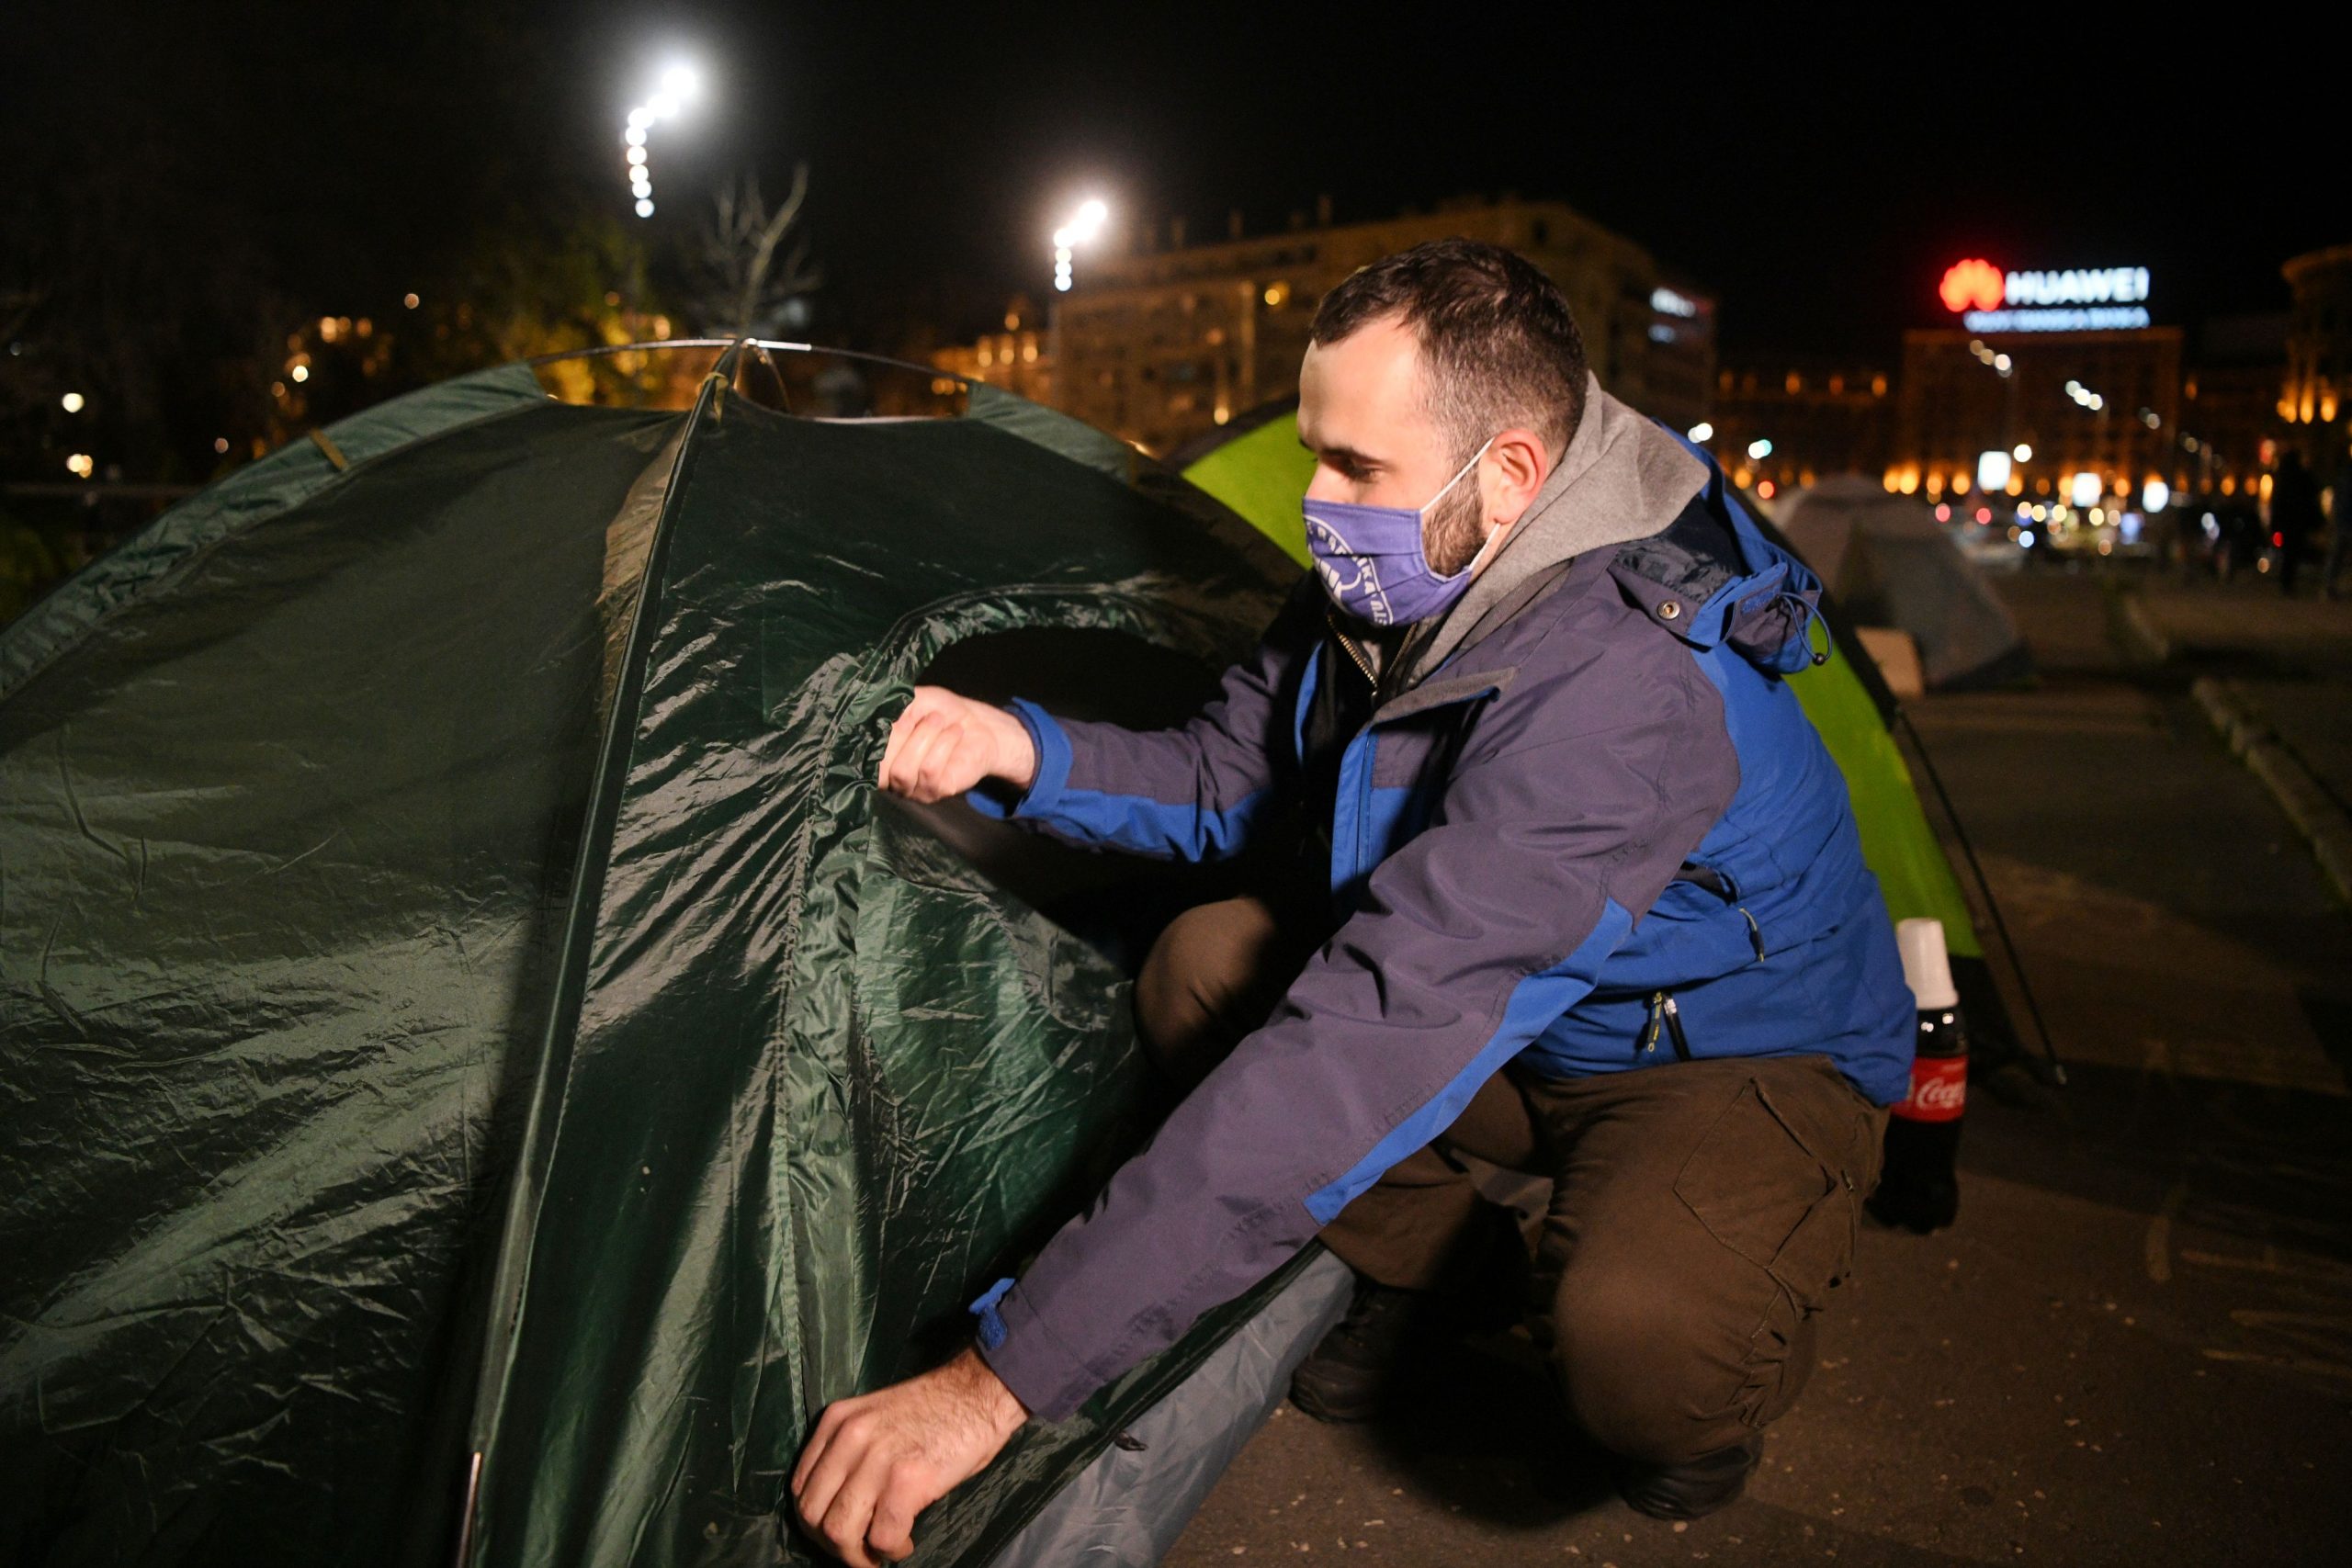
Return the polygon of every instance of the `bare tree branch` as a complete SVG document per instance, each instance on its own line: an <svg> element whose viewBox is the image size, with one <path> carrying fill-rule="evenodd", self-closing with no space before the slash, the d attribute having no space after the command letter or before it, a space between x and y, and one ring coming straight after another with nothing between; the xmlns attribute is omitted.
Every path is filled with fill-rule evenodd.
<svg viewBox="0 0 2352 1568"><path fill-rule="evenodd" d="M748 174L718 191L714 201L715 221L704 230L695 265L703 283L694 302L705 331L714 335L755 336L778 322L788 301L822 285L822 271L810 265L805 240L783 248L802 210L808 189L808 171L806 163L796 165L790 194L772 214L767 210L755 177Z"/></svg>

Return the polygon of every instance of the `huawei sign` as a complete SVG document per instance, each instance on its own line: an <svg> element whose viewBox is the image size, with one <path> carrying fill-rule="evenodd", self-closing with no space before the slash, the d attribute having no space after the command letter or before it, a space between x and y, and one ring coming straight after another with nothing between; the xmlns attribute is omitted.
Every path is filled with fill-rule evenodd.
<svg viewBox="0 0 2352 1568"><path fill-rule="evenodd" d="M1996 310L2005 301L2006 279L2004 273L1984 259L1967 259L1953 265L1944 275L1939 289L1940 299L1949 310L1958 312L1973 310Z"/></svg>
<svg viewBox="0 0 2352 1568"><path fill-rule="evenodd" d="M1982 257L1962 260L1947 269L1939 285L1939 297L1949 310L1962 316L1969 331L1989 333L2134 329L2148 327L2149 273L2145 268L2132 267L2005 272Z"/></svg>

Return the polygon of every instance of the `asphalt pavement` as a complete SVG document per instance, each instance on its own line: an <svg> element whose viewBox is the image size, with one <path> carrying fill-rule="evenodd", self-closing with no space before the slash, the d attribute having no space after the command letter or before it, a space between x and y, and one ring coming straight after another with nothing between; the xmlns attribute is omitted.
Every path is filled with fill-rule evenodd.
<svg viewBox="0 0 2352 1568"><path fill-rule="evenodd" d="M2059 1089L2012 1065L1972 1083L1959 1224L1932 1237L1866 1229L1855 1279L1824 1325L1822 1364L1800 1404L1770 1432L1763 1466L1742 1502L1688 1527L1637 1517L1610 1493L1601 1461L1569 1431L1522 1341L1502 1336L1424 1356L1407 1411L1374 1427L1331 1428L1285 1408L1244 1450L1168 1560L1181 1568L1330 1554L1397 1565L1747 1562L2281 1564L2352 1561L2352 920L2262 782L2233 758L2188 693L2188 672L2132 656L2112 585L2087 575L2027 574L2000 583L2042 666L2032 690L1928 698L1911 711L1981 854L2072 1079ZM2352 652L2320 637L2321 660Z"/></svg>

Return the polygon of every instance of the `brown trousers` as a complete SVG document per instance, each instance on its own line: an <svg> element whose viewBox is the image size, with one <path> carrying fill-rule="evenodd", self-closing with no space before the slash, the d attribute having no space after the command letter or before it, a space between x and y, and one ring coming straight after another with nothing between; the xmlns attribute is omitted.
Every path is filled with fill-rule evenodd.
<svg viewBox="0 0 2352 1568"><path fill-rule="evenodd" d="M1854 1089L1826 1056L1699 1059L1572 1079L1550 1079L1512 1068L1487 1081L1441 1140L1402 1161L1326 1226L1320 1239L1362 1275L1385 1285L1430 1289L1472 1235L1482 1201L1453 1153L1550 1178L1553 1187L1537 1253L1538 1307L1548 1309L1555 1371L1574 1416L1600 1445L1636 1461L1677 1464L1737 1443L1790 1407L1814 1368L1816 1316L1850 1269L1861 1201L1878 1179L1885 1113ZM1197 907L1172 922L1149 956L1135 990L1140 1034L1161 1066L1187 1092L1270 1013L1312 952L1261 900L1239 898Z"/></svg>

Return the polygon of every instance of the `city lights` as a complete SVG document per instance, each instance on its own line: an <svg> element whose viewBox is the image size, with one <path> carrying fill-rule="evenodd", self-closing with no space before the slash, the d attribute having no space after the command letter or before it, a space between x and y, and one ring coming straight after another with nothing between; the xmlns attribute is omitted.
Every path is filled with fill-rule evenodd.
<svg viewBox="0 0 2352 1568"><path fill-rule="evenodd" d="M662 72L655 89L645 103L629 109L620 138L625 149L625 168L635 211L641 220L654 214L649 144L651 129L657 124L679 118L684 105L700 95L698 73L684 63L673 63Z"/></svg>
<svg viewBox="0 0 2352 1568"><path fill-rule="evenodd" d="M1097 238L1108 218L1108 205L1099 198L1090 198L1082 203L1070 222L1057 230L1053 235L1056 291L1068 292L1074 285L1074 249ZM1276 303L1270 298L1269 304Z"/></svg>
<svg viewBox="0 0 2352 1568"><path fill-rule="evenodd" d="M1714 433L1713 428L1710 423L1703 422L1690 428L1686 434L1689 440L1694 444L1703 444L1713 439Z"/></svg>
<svg viewBox="0 0 2352 1568"><path fill-rule="evenodd" d="M95 460L91 455L85 453L77 453L69 457L66 462L67 468L78 478L88 480L95 471Z"/></svg>
<svg viewBox="0 0 2352 1568"><path fill-rule="evenodd" d="M2030 444L2020 443L2012 449L2011 457L2017 464L2023 464L2032 460L2033 449Z"/></svg>
<svg viewBox="0 0 2352 1568"><path fill-rule="evenodd" d="M67 391L61 399L61 405L65 412L71 413L79 412L85 405L84 395L77 391Z"/></svg>
<svg viewBox="0 0 2352 1568"><path fill-rule="evenodd" d="M1759 460L1770 456L1773 449L1773 445L1770 439L1758 438L1748 445L1746 450L1748 457L1752 460Z"/></svg>

